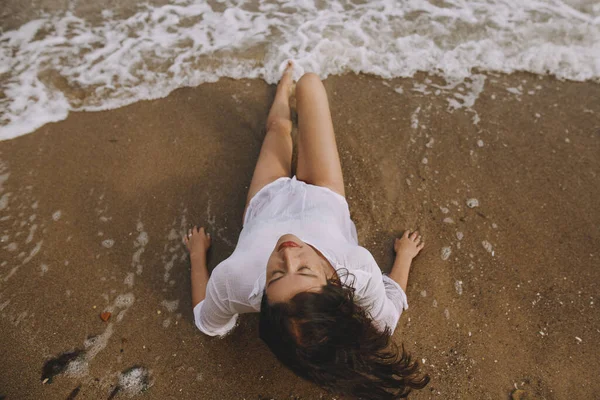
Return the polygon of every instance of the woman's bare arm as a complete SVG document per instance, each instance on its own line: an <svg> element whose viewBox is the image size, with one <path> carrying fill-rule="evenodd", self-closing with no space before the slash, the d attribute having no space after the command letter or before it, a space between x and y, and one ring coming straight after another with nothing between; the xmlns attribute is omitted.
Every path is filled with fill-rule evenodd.
<svg viewBox="0 0 600 400"><path fill-rule="evenodd" d="M421 241L421 237L418 232L409 233L409 231L405 231L402 237L395 240L394 249L396 252L396 256L394 264L389 276L393 280L400 285L403 290L406 291L409 273L412 261L424 246L424 242Z"/></svg>
<svg viewBox="0 0 600 400"><path fill-rule="evenodd" d="M206 296L206 289L209 278L208 270L206 264L206 254L201 256L191 257L191 282L192 306L194 307L202 301Z"/></svg>

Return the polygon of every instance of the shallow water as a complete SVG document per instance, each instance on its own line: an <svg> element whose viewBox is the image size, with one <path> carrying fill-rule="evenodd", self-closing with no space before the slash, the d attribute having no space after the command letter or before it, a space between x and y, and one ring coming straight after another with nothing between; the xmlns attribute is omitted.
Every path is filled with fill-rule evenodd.
<svg viewBox="0 0 600 400"><path fill-rule="evenodd" d="M501 72L526 71L579 81L600 79L600 4L590 0L563 2L556 0L517 1L482 0L477 2L422 0L399 2L389 0L361 1L223 1L193 2L187 0L136 2L118 5L103 0L95 3L42 1L26 6L10 0L0 20L4 31L0 37L0 141L31 132L48 122L65 119L70 110L92 111L115 108L140 100L164 97L176 88L197 85L222 78L261 78L272 84L278 80L280 65L287 59L294 59L302 70L318 73L322 77L351 71L372 74L386 78L407 77L421 71L442 75L451 85L471 75L474 69Z"/></svg>

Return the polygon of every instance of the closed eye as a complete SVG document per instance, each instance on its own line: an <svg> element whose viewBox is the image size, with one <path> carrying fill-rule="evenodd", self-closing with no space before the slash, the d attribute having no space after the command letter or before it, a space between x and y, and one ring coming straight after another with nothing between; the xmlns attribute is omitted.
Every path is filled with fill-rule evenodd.
<svg viewBox="0 0 600 400"><path fill-rule="evenodd" d="M273 283L277 281L282 278L285 274L284 271L279 270L272 272L272 276L273 276L277 273L278 273L282 274L276 278L273 279L268 282L267 287L268 287ZM312 274L302 273L298 275L313 277L315 277L316 279L317 275L316 274ZM298 269L299 272L306 269L312 272L309 267L305 266L303 266Z"/></svg>

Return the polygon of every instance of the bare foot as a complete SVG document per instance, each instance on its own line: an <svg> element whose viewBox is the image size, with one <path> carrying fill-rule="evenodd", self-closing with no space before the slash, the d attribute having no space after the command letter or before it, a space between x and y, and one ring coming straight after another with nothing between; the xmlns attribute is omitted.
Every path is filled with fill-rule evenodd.
<svg viewBox="0 0 600 400"><path fill-rule="evenodd" d="M422 238L417 231L410 233L410 235L408 230L404 232L402 237L396 239L394 245L394 250L397 252L396 257L405 257L411 259L411 260L418 255L418 254L423 248L425 243L421 240Z"/></svg>
<svg viewBox="0 0 600 400"><path fill-rule="evenodd" d="M294 65L292 61L288 61L288 63L283 73L278 86L277 91L280 92L286 93L288 98L292 96L294 91L295 85L293 81L293 77Z"/></svg>

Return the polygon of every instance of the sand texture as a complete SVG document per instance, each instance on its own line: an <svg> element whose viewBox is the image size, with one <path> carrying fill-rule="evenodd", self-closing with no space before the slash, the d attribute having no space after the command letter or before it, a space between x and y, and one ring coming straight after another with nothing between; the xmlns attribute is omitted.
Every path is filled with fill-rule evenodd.
<svg viewBox="0 0 600 400"><path fill-rule="evenodd" d="M142 392L145 399L340 399L294 376L280 365L257 336L257 316L244 316L233 334L223 340L205 337L194 327L190 300L189 265L179 234L194 224L204 225L214 236L209 262L211 269L232 252L239 234L246 192L264 133L263 126L275 89L260 80L227 80L177 90L165 99L141 102L113 111L71 114L65 121L47 125L31 134L0 143L0 396L7 399L124 398ZM594 377L600 369L598 287L600 280L600 85L592 83L563 82L526 74L482 76L486 85L474 104L453 95L477 92L477 80L469 88L436 91L436 78L425 76L387 81L368 76L348 75L326 79L345 179L347 197L362 245L368 248L385 272L393 262L393 239L405 229L420 229L427 246L415 261L407 291L410 308L402 316L394 337L421 361L433 380L415 399L507 399L516 387L536 399L590 399L600 397L600 382ZM79 350L61 374L42 384L42 369L47 360ZM107 323L100 318L100 312L112 312ZM460 99L456 110L448 98Z"/></svg>

